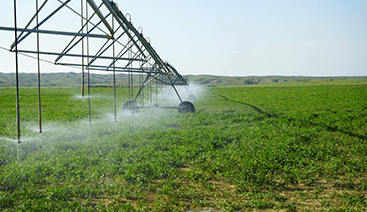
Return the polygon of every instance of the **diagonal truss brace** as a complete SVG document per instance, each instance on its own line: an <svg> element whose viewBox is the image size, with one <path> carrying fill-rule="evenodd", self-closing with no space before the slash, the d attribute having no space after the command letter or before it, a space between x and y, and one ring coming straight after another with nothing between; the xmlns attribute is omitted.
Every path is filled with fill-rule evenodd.
<svg viewBox="0 0 367 212"><path fill-rule="evenodd" d="M105 25L111 34L111 38L113 36L114 32L110 25L108 23L104 16L103 16L101 11L99 10L97 6L94 2L93 0L87 0L87 1L92 8L101 20Z"/></svg>

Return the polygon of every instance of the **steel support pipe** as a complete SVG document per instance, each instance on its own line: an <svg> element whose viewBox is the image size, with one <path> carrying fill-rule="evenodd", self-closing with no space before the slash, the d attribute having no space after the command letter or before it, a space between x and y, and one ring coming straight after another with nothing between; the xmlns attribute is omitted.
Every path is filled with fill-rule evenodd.
<svg viewBox="0 0 367 212"><path fill-rule="evenodd" d="M31 29L17 28L17 31L19 31L33 33L48 34L58 35L71 36L88 37L86 36L93 38L102 38L106 39L110 38L106 35L98 34L74 33L76 32L55 31L51 30L43 30ZM0 30L7 31L15 31L15 28L11 27L4 27L0 26ZM12 47L13 49L13 44ZM18 43L19 45L19 42Z"/></svg>
<svg viewBox="0 0 367 212"><path fill-rule="evenodd" d="M36 54L50 55L54 55L56 56L60 55L60 53L52 52L45 52L39 51L41 52L26 50L18 50L19 53L23 53ZM118 60L125 60L130 61L132 60L137 61L143 61L142 59L126 58L113 57L105 56L100 56L99 59L104 59L113 60L111 59ZM81 54L64 54L64 56L75 57L83 57L83 55ZM85 58L93 58L96 56L92 55L84 55ZM57 64L59 64L58 62ZM86 64L85 66L87 66Z"/></svg>

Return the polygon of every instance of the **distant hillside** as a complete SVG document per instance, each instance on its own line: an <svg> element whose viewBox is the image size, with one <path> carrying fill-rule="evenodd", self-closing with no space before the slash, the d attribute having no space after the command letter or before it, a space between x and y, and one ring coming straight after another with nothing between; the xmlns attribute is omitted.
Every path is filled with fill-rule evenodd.
<svg viewBox="0 0 367 212"><path fill-rule="evenodd" d="M215 76L211 75L188 75L183 77L186 77L192 83L204 86L235 86L250 85L263 84L287 82L308 81L336 80L359 79L367 79L367 76L363 77L314 77L292 76L268 76L260 77L256 76L240 77ZM79 87L81 83L81 74L72 72L68 73L45 73L41 74L41 87ZM37 86L37 73L19 73L19 82L21 87L32 87ZM95 74L91 74L91 86L112 86L112 75ZM15 84L15 73L0 73L0 87L13 87ZM127 86L128 82L127 74L116 74L116 86ZM139 86L139 76L135 76L133 80L135 86ZM85 84L87 84L87 76L85 73Z"/></svg>
<svg viewBox="0 0 367 212"><path fill-rule="evenodd" d="M312 81L324 81L339 80L362 79L367 79L367 77L316 77L294 76L261 76L235 77L216 76L208 75L190 75L186 76L190 82L201 85L210 86L235 86L248 85L265 84L276 83L289 82Z"/></svg>

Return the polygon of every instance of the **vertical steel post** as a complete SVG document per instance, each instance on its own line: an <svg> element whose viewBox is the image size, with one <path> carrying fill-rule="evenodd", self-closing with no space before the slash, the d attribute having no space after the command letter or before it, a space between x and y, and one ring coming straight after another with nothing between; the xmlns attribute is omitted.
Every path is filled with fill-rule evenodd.
<svg viewBox="0 0 367 212"><path fill-rule="evenodd" d="M132 69L129 69L131 70L131 96L133 101L134 95L134 90L133 92L134 88L134 84L133 82L134 78L133 80L134 75L133 74ZM132 111L132 115L134 115L134 103L136 102L131 101L132 107L131 106L132 110L130 111ZM130 64L130 67L132 68L132 64ZM130 51L131 52L131 56L132 56L132 52Z"/></svg>
<svg viewBox="0 0 367 212"><path fill-rule="evenodd" d="M129 66L130 66L129 77L130 78L129 83L130 81L129 90L130 94L129 95L130 107L132 115L133 117L134 111L134 106L133 97L134 99L133 90L133 73L131 67L132 69L132 63L130 63ZM129 38L128 45L130 48L128 50L128 57L131 58L132 56L132 51L130 46L130 42L132 47L134 44L134 42L130 39ZM129 15L129 20L131 23L131 14L127 13L126 15ZM128 29L128 34L130 34L130 29Z"/></svg>
<svg viewBox="0 0 367 212"><path fill-rule="evenodd" d="M18 67L18 48L17 27L17 21L16 4L16 0L14 0L14 19L15 37L15 53L16 79L16 107L17 131L17 139L18 143L21 143L20 138L20 114L19 109L20 111L19 100L19 86Z"/></svg>
<svg viewBox="0 0 367 212"><path fill-rule="evenodd" d="M82 37L82 77L81 81L82 85L82 97L84 97L84 83L85 81L84 76L85 78L84 73L84 37ZM84 28L83 11L83 0L81 0L81 33L84 33Z"/></svg>
<svg viewBox="0 0 367 212"><path fill-rule="evenodd" d="M143 85L142 82L143 84L142 79L142 73L141 71L138 75L139 81L139 86L141 86L140 89L141 91L143 89ZM140 100L140 106L143 106L141 95L139 94ZM143 62L139 61L139 66L141 69L141 63ZM141 92L137 92L139 93Z"/></svg>
<svg viewBox="0 0 367 212"><path fill-rule="evenodd" d="M127 77L128 75L128 94L129 98L128 101L132 100L131 99L131 88L130 84L131 86L130 79L131 79L130 76L130 72L129 70Z"/></svg>
<svg viewBox="0 0 367 212"><path fill-rule="evenodd" d="M143 96L144 92L144 80L143 76L144 76L143 72L141 72L140 75L141 92L140 98L141 106L144 107L144 94ZM143 61L140 61L139 63L139 67L142 68L143 65ZM141 35L143 32L141 27L141 29ZM142 49L143 45L143 43L141 47Z"/></svg>
<svg viewBox="0 0 367 212"><path fill-rule="evenodd" d="M115 123L117 121L116 114L116 86L115 69L115 62L113 65L113 83L114 99L114 119ZM115 60L115 43L113 39L112 43L113 41L113 57L114 59L112 60ZM112 27L113 33L114 33L114 18L112 15ZM114 34L113 34L111 35L114 37Z"/></svg>
<svg viewBox="0 0 367 212"><path fill-rule="evenodd" d="M87 66L88 78L88 108L89 120L89 124L91 124L91 111L90 88L90 73L89 66ZM89 63L89 32L88 26L89 26L88 4L86 4L86 17L87 21L86 25L87 37L87 56L88 54L87 60L88 65Z"/></svg>
<svg viewBox="0 0 367 212"><path fill-rule="evenodd" d="M38 0L36 0L36 19L37 29L36 27L37 33L37 55L38 73L38 109L39 115L38 119L39 123L39 133L42 133L42 124L41 107L41 97L40 80L41 76L40 71L40 56L39 52L40 50L39 33L38 28L39 30L38 24L39 26L39 13Z"/></svg>
<svg viewBox="0 0 367 212"><path fill-rule="evenodd" d="M128 84L129 100L128 100L130 105L129 106L131 107L129 107L132 111L132 100L133 96L131 94L131 68L128 73ZM127 50L128 52L128 56L130 59L130 50L129 52L130 47L130 40L129 38L127 45L127 47L129 47ZM127 12L126 16L129 15L130 17L132 16L128 13Z"/></svg>
<svg viewBox="0 0 367 212"><path fill-rule="evenodd" d="M145 106L144 91L144 87L142 90L141 97L143 105L143 108ZM142 75L142 86L144 83L144 78L146 78L143 72Z"/></svg>

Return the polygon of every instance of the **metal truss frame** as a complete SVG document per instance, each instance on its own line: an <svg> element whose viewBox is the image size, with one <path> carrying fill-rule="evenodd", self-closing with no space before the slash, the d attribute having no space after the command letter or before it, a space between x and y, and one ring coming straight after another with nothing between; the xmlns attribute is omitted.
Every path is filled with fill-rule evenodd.
<svg viewBox="0 0 367 212"><path fill-rule="evenodd" d="M116 88L115 76L116 72L124 72L128 73L129 83L129 101L131 104L135 102L139 96L141 97L146 86L151 87L153 81L162 85L171 86L177 95L181 103L183 103L182 99L175 86L182 85L188 85L188 81L180 75L174 67L168 63L163 61L156 51L142 34L142 29L136 28L131 21L131 17L128 19L129 14L124 15L119 9L115 2L108 0L96 0L100 2L99 7L94 0L81 0L80 13L70 6L71 0L54 0L61 4L39 21L40 14L48 4L50 0L44 0L40 6L38 0L35 0L36 6L35 12L23 29L17 27L17 7L16 0L14 0L14 27L0 26L0 31L14 31L14 41L11 45L9 51L14 52L16 59L15 65L16 69L17 120L18 140L20 144L19 90L18 69L18 54L36 54L38 61L38 85L39 107L39 132L42 132L41 104L40 83L40 55L55 56L53 64L63 66L78 67L82 69L82 96L84 96L84 71L87 70L88 74L88 97L90 97L90 70L110 72L113 72L114 104L114 118L116 122ZM76 31L53 30L47 29L40 29L47 22L64 8L67 8L80 17L80 28ZM72 38L62 51L40 51L40 34L61 36ZM31 34L37 34L37 50L20 49L21 43L28 39ZM140 88L135 97L133 92L134 82L133 84L134 74L140 74ZM96 51L92 52L90 45L95 38L105 42ZM89 123L91 123L91 110L90 98L88 98L89 112ZM70 58L81 58L80 62L70 61ZM91 15L88 14L89 10L93 11Z"/></svg>

